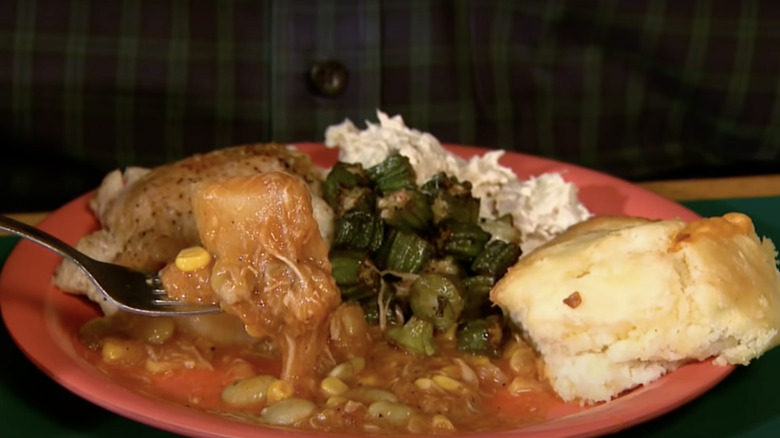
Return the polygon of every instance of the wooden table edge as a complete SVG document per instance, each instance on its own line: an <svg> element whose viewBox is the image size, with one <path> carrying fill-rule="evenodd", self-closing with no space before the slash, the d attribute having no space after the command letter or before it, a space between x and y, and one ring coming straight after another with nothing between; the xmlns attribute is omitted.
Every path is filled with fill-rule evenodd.
<svg viewBox="0 0 780 438"><path fill-rule="evenodd" d="M761 197L780 196L780 174L698 179L654 181L637 184L644 188L674 201L685 201L723 199Z"/></svg>

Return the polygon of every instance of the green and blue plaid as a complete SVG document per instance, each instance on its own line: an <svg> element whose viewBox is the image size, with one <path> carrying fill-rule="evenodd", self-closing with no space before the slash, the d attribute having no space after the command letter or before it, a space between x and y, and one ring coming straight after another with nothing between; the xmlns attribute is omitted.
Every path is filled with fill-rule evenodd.
<svg viewBox="0 0 780 438"><path fill-rule="evenodd" d="M375 119L376 109L403 116L409 126L434 133L441 141L507 149L572 162L632 180L730 171L746 165L753 171L780 171L780 2L715 0L682 1L484 0L421 1L381 0L350 1L264 0L7 0L0 3L0 130L4 157L0 162L0 210L50 208L95 186L103 174L116 166L158 164L198 152L245 142L321 141L326 127L348 118L358 123ZM349 71L345 92L333 98L316 97L308 88L305 77L312 63L338 59Z"/></svg>

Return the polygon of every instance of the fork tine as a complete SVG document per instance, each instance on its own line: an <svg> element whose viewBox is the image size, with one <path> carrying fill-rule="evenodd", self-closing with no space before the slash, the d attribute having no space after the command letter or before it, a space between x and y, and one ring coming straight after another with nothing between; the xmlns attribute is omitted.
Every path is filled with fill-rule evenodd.
<svg viewBox="0 0 780 438"><path fill-rule="evenodd" d="M146 277L146 281L149 286L151 286L152 302L154 305L167 306L171 305L173 306L192 305L184 301L177 300L169 296L167 291L164 286L160 277L155 274L148 274Z"/></svg>
<svg viewBox="0 0 780 438"><path fill-rule="evenodd" d="M147 274L146 277L146 283L156 289L161 288L165 287L164 286L160 277L156 274Z"/></svg>
<svg viewBox="0 0 780 438"><path fill-rule="evenodd" d="M151 288L152 294L156 296L163 296L168 297L168 293L163 283L161 278L156 274L147 274L146 278L146 282Z"/></svg>
<svg viewBox="0 0 780 438"><path fill-rule="evenodd" d="M163 307L174 307L179 308L197 306L189 302L178 300L169 296L167 291L165 288L159 275L153 274L148 274L146 278L147 283L152 287L151 291L152 295L151 301L153 305Z"/></svg>

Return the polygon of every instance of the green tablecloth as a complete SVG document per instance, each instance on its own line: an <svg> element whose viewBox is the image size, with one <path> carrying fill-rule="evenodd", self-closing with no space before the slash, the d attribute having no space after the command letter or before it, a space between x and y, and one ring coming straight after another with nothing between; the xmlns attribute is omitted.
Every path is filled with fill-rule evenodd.
<svg viewBox="0 0 780 438"><path fill-rule="evenodd" d="M169 437L173 435L123 418L81 399L59 386L30 363L11 340L4 326L0 326L0 437L109 437L117 438L142 436L146 438ZM666 415L622 432L619 436L678 437L780 437L780 349L775 349L748 366L739 368L717 386L703 396ZM760 234L771 238L780 245L780 197L688 202L684 204L704 216L720 215L730 211L744 212L752 217ZM7 257L18 239L3 236L0 240L0 263Z"/></svg>

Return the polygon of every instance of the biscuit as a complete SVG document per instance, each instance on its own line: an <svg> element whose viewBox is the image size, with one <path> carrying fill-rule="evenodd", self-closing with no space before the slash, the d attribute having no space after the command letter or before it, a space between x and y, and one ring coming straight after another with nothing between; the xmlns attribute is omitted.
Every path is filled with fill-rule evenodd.
<svg viewBox="0 0 780 438"><path fill-rule="evenodd" d="M770 239L758 238L750 217L739 213L729 213L722 217L706 218L687 223L680 220L653 221L635 217L597 217L576 225L520 260L491 291L491 299L504 310L542 357L544 374L562 400L589 403L608 400L631 388L648 383L687 362L712 359L716 365L746 364L780 342L780 279L775 248Z"/></svg>

